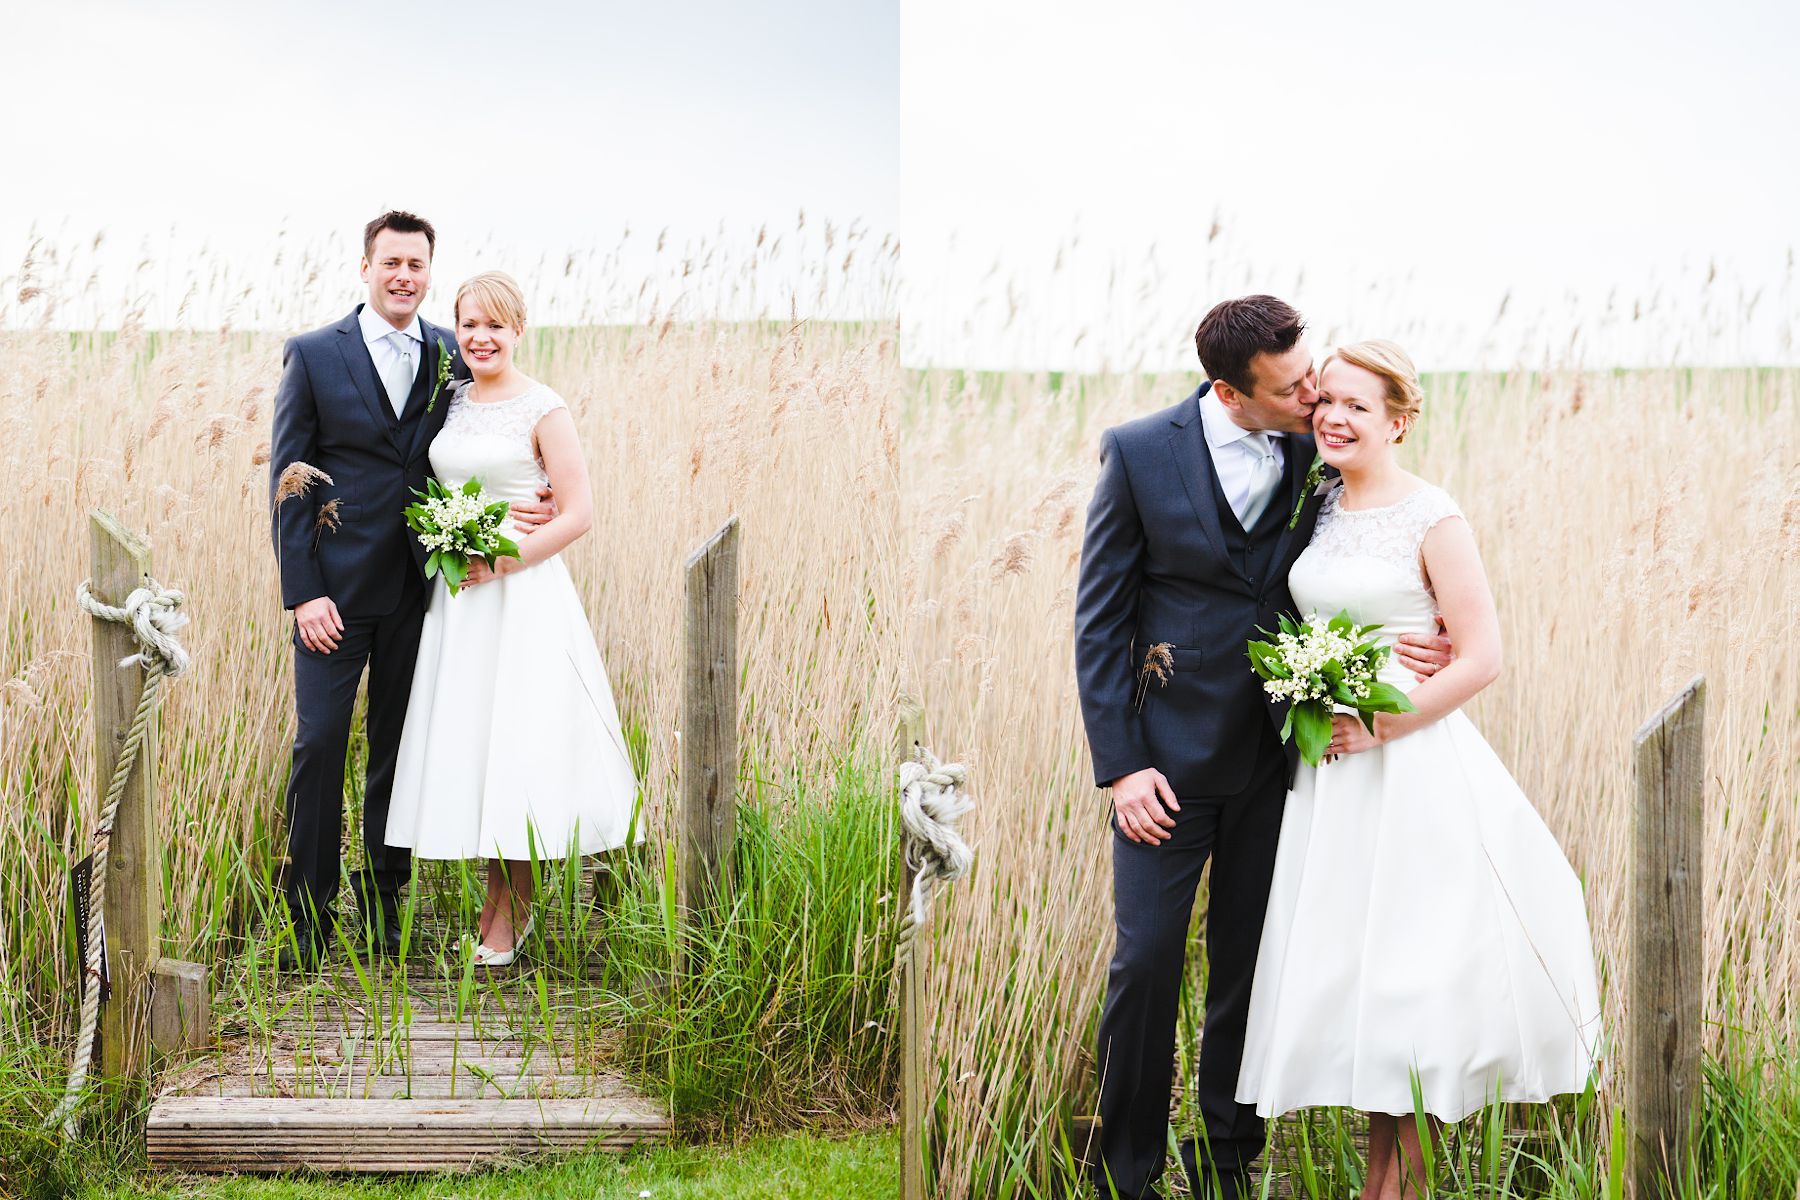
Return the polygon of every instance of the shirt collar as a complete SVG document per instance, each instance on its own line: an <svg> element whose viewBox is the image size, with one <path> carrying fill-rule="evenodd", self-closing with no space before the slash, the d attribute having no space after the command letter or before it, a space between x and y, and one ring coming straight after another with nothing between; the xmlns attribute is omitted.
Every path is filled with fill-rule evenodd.
<svg viewBox="0 0 1800 1200"><path fill-rule="evenodd" d="M1236 443L1258 431L1246 430L1234 422L1214 390L1209 389L1199 402L1204 434L1210 447L1217 448ZM1281 431L1264 431L1271 440L1286 437Z"/></svg>
<svg viewBox="0 0 1800 1200"><path fill-rule="evenodd" d="M365 303L358 315L359 325L366 344L372 345L385 339L389 334L396 332L395 328ZM404 333L414 341L423 345L422 323L416 312L412 322L407 329L399 331Z"/></svg>

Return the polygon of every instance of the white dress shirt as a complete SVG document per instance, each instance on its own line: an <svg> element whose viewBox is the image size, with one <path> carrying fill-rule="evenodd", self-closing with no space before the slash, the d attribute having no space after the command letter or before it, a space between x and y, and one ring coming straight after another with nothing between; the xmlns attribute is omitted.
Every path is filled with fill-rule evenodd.
<svg viewBox="0 0 1800 1200"><path fill-rule="evenodd" d="M390 378L390 371L396 364L398 353L389 339L390 334L401 332L413 342L411 379L416 381L417 373L424 360L423 354L424 346L421 320L416 313L408 329L398 331L366 303L359 314L359 326L379 377L384 380ZM410 391L410 387L399 395L388 397L397 417L403 412Z"/></svg>
<svg viewBox="0 0 1800 1200"><path fill-rule="evenodd" d="M1204 434L1220 486L1234 513L1241 514L1247 503L1253 469L1262 456L1252 432L1236 424L1215 392L1210 389L1199 401ZM1285 468L1285 433L1270 431L1267 435L1277 466Z"/></svg>

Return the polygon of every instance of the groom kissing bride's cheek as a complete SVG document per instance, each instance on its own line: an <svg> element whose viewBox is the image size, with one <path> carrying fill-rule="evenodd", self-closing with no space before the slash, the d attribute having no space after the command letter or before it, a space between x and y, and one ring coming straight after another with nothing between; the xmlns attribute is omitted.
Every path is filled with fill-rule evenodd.
<svg viewBox="0 0 1800 1200"><path fill-rule="evenodd" d="M1097 787L1112 789L1116 944L1098 1036L1101 1130L1094 1179L1102 1197L1157 1197L1166 1153L1179 993L1196 890L1209 860L1204 1031L1193 1088L1204 1129L1179 1147L1195 1195L1250 1195L1268 1117L1310 1105L1356 1106L1372 1115L1368 1196L1402 1195L1400 1157L1414 1166L1419 1152L1411 1089L1418 1079L1430 1117L1454 1121L1495 1096L1523 1102L1582 1088L1592 1067L1599 1008L1580 886L1551 836L1459 707L1499 673L1498 624L1470 529L1449 496L1400 468L1394 451L1420 413L1418 377L1401 348L1379 340L1340 347L1316 370L1300 314L1277 298L1260 294L1217 304L1198 326L1195 343L1206 381L1176 406L1105 431L1082 552L1075 621L1075 670ZM1288 705L1253 672L1246 645L1267 631L1334 616L1378 631L1372 658L1395 710L1357 716L1344 703L1303 764ZM1446 945L1506 946L1501 959L1444 955ZM1536 962L1530 979L1493 979L1509 963ZM1494 901L1500 889L1531 898L1509 910ZM1428 980L1417 949L1428 944L1438 957Z"/></svg>

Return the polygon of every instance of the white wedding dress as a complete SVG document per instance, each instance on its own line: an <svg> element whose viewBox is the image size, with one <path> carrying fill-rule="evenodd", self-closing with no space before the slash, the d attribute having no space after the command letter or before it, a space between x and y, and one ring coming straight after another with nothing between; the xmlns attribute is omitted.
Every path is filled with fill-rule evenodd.
<svg viewBox="0 0 1800 1200"><path fill-rule="evenodd" d="M1415 1074L1426 1112L1454 1122L1490 1101L1532 1102L1583 1089L1598 1058L1601 1014L1582 885L1537 813L1467 716L1458 711L1406 737L1311 768L1302 764L1286 805L1252 993L1237 1098L1267 1117L1310 1106L1340 1106L1395 1115L1413 1113ZM1390 506L1354 512L1340 508L1341 488L1326 496L1312 541L1292 567L1288 584L1300 613L1329 619L1343 609L1359 624L1381 623L1384 642L1404 633L1436 633L1436 602L1422 580L1420 549L1429 528L1460 510L1442 489L1427 487ZM1380 677L1410 692L1417 680L1390 659Z"/></svg>
<svg viewBox="0 0 1800 1200"><path fill-rule="evenodd" d="M600 852L643 837L636 815L638 787L622 735L614 698L580 598L559 555L451 596L440 576L425 614L392 792L385 840L429 859L542 859ZM534 429L542 417L565 402L543 384L504 402L474 403L465 384L452 395L444 424L429 448L432 473L451 489L477 477L489 495L513 503L533 503L547 479L534 448ZM505 532L517 541L520 533L508 522Z"/></svg>

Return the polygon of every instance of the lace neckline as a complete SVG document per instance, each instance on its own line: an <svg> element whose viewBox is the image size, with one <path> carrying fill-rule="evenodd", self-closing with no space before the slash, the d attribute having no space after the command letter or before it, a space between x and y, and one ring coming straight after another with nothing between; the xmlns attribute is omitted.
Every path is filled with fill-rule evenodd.
<svg viewBox="0 0 1800 1200"><path fill-rule="evenodd" d="M516 395L502 400L482 401L473 399L474 381L470 379L460 392L460 398L468 405L484 408L497 408L514 403L543 389L546 385L540 382L532 384Z"/></svg>
<svg viewBox="0 0 1800 1200"><path fill-rule="evenodd" d="M1337 514L1343 516L1357 516L1384 513L1399 509L1433 490L1434 485L1426 484L1388 504L1358 509L1350 509L1343 506L1342 499L1345 489L1341 480L1328 497Z"/></svg>

